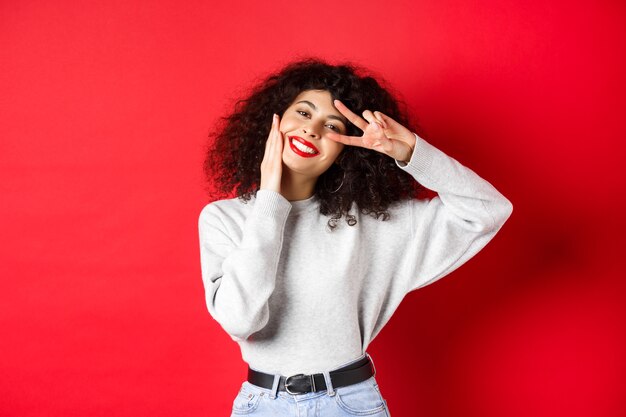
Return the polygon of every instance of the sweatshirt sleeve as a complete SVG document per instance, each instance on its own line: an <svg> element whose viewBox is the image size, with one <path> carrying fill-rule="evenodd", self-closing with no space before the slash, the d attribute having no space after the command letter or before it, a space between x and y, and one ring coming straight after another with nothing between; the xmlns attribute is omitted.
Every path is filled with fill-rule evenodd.
<svg viewBox="0 0 626 417"><path fill-rule="evenodd" d="M236 225L222 208L214 204L207 205L199 215L199 232L201 267L207 307L211 315L235 341L244 340L267 324L269 317L268 299L274 291L277 269L282 246L285 223L292 205L281 194L268 190L258 190L255 202L243 225L240 239L234 237L233 229Z"/></svg>
<svg viewBox="0 0 626 417"><path fill-rule="evenodd" d="M406 263L403 267L407 278L408 292L418 289L443 277L456 269L478 253L495 235L512 213L512 203L489 183L474 172L415 134L416 146L408 164L396 160L396 164L411 175L422 185L437 192L438 196L429 200L415 199L408 201L412 235Z"/></svg>

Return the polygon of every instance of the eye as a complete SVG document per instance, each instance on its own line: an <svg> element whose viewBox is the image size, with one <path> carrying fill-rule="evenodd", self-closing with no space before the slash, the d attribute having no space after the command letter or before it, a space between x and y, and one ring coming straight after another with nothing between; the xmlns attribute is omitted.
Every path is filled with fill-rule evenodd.
<svg viewBox="0 0 626 417"><path fill-rule="evenodd" d="M331 124L328 124L330 125L326 125L330 128L336 131L339 131L339 128Z"/></svg>
<svg viewBox="0 0 626 417"><path fill-rule="evenodd" d="M301 115L306 116L308 116L308 113L304 111L298 110L295 111Z"/></svg>

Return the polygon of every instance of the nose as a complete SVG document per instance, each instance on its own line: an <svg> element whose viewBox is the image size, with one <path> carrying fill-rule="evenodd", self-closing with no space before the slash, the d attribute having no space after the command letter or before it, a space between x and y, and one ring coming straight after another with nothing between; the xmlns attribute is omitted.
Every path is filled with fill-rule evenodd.
<svg viewBox="0 0 626 417"><path fill-rule="evenodd" d="M319 138L319 134L316 131L312 126L306 126L302 128L304 135L307 135L313 138Z"/></svg>

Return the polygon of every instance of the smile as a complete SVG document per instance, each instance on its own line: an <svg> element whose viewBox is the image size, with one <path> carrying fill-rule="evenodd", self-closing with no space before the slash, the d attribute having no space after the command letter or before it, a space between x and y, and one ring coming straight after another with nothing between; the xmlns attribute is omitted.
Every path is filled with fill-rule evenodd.
<svg viewBox="0 0 626 417"><path fill-rule="evenodd" d="M289 139L290 148L298 155L304 157L313 157L319 154L319 150L311 143L299 137L295 136L291 136Z"/></svg>

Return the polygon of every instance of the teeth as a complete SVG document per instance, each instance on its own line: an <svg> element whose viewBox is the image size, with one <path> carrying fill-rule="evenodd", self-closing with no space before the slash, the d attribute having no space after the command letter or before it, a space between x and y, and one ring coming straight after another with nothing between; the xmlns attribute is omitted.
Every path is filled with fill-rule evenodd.
<svg viewBox="0 0 626 417"><path fill-rule="evenodd" d="M296 148L304 152L311 154L315 154L316 152L311 148L307 146L296 140L293 140L292 138L292 142Z"/></svg>

